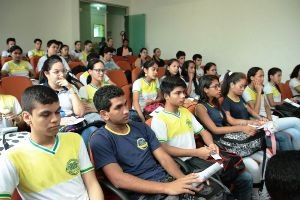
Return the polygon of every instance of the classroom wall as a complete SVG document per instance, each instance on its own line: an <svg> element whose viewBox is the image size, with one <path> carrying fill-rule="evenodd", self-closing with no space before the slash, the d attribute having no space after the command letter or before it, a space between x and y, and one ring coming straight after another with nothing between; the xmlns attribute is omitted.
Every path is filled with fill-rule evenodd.
<svg viewBox="0 0 300 200"><path fill-rule="evenodd" d="M300 28L299 24L300 14L299 10L300 6L300 0L253 0L249 1L243 0L228 0L224 1L218 0L153 0L149 1L131 0L130 9L130 15L146 13L146 46L151 54L154 47L161 47L163 58L170 58L175 57L177 50L184 50L187 54L187 59L190 59L194 53L202 53L204 63L211 61L217 63L219 72L222 73L229 69L236 71L246 72L250 66L262 66L265 70L275 66L283 68L283 78L287 79L293 68L300 63L300 41L298 38L300 34Z"/></svg>
<svg viewBox="0 0 300 200"><path fill-rule="evenodd" d="M79 39L79 1L73 0L28 0L24 1L16 0L1 0L0 5L0 47L1 51L6 48L6 37L15 37L18 45L19 45L26 51L33 48L33 41L36 36L43 40L43 48L46 49L47 40L54 38L60 40L69 45L73 46L74 41Z"/></svg>

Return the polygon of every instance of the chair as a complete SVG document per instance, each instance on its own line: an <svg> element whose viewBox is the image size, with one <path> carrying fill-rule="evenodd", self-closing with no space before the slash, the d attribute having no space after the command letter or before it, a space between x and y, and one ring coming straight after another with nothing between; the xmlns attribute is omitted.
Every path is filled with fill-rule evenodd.
<svg viewBox="0 0 300 200"><path fill-rule="evenodd" d="M2 79L2 83L1 85L4 91L8 92L7 93L16 97L21 104L21 96L25 89L31 86L32 86L32 82L28 77L18 76L14 76L12 77L3 77Z"/></svg>
<svg viewBox="0 0 300 200"><path fill-rule="evenodd" d="M121 61L117 61L116 63L122 70L127 71L127 70L131 71L131 67L130 63L126 61L120 60Z"/></svg>
<svg viewBox="0 0 300 200"><path fill-rule="evenodd" d="M1 58L1 64L2 66L7 62L13 59L11 58L13 57L3 57L5 58Z"/></svg>
<svg viewBox="0 0 300 200"><path fill-rule="evenodd" d="M282 83L278 84L279 87L281 92L282 100L287 99L285 98L289 98L289 99L293 97L292 91L291 90L289 86L289 80L287 80L286 83Z"/></svg>
<svg viewBox="0 0 300 200"><path fill-rule="evenodd" d="M130 55L132 56L127 56L128 61L131 65L132 67L134 64L134 63L137 58L137 56L136 56Z"/></svg>
<svg viewBox="0 0 300 200"><path fill-rule="evenodd" d="M163 67L159 67L158 70L158 79L162 78L161 77L165 75L165 68Z"/></svg>
<svg viewBox="0 0 300 200"><path fill-rule="evenodd" d="M126 61L126 59L122 56L115 56L115 55L112 57L115 62L120 61Z"/></svg>
<svg viewBox="0 0 300 200"><path fill-rule="evenodd" d="M138 68L133 69L131 73L132 79L132 83L136 80L138 79L140 72L141 74L142 69L138 67Z"/></svg>
<svg viewBox="0 0 300 200"><path fill-rule="evenodd" d="M72 61L68 63L69 66L71 70L78 66L84 66L84 64L80 61Z"/></svg>
<svg viewBox="0 0 300 200"><path fill-rule="evenodd" d="M127 102L128 108L131 108L132 102L131 88L131 84L129 84L126 77L124 73L121 69L117 70L109 70L107 71L107 75L111 80L113 82L124 91Z"/></svg>
<svg viewBox="0 0 300 200"><path fill-rule="evenodd" d="M38 78L39 74L38 72L38 68L37 65L40 58L39 56L34 56L30 58L30 61L29 59L31 66L32 64L33 70L35 74L34 73L35 78Z"/></svg>

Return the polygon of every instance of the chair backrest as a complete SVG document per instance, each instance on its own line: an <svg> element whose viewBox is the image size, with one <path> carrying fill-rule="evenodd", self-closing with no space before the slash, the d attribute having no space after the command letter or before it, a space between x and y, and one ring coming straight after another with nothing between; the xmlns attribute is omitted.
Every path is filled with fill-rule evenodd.
<svg viewBox="0 0 300 200"><path fill-rule="evenodd" d="M126 61L120 60L121 61L117 61L116 63L122 70L126 71L127 70L131 71L131 67L130 63Z"/></svg>
<svg viewBox="0 0 300 200"><path fill-rule="evenodd" d="M69 66L71 70L78 66L84 66L84 64L80 61L72 61L68 63Z"/></svg>
<svg viewBox="0 0 300 200"><path fill-rule="evenodd" d="M25 89L31 86L32 86L32 82L28 77L18 76L14 76L12 77L5 77L2 79L2 83L1 85L4 91L8 92L7 93L16 97L21 104L21 96Z"/></svg>
<svg viewBox="0 0 300 200"><path fill-rule="evenodd" d="M34 75L37 79L39 75L38 70L38 69L37 65L40 58L40 56L34 56L29 59L31 60L29 60L31 65L32 65L34 73L35 73Z"/></svg>
<svg viewBox="0 0 300 200"><path fill-rule="evenodd" d="M289 86L289 81L291 80L287 80L286 83L282 83L278 85L281 91L282 100L287 99L285 98L289 98L289 99L293 97L292 91L291 90Z"/></svg>
<svg viewBox="0 0 300 200"><path fill-rule="evenodd" d="M129 55L131 56L127 56L127 59L130 64L133 65L135 61L137 58L137 56Z"/></svg>
<svg viewBox="0 0 300 200"><path fill-rule="evenodd" d="M126 85L120 88L123 90L125 97L127 101L127 106L130 110L132 107L132 96L131 85Z"/></svg>
<svg viewBox="0 0 300 200"><path fill-rule="evenodd" d="M115 62L120 61L126 61L126 58L122 56L115 56L114 54L113 59Z"/></svg>
<svg viewBox="0 0 300 200"><path fill-rule="evenodd" d="M124 70L119 69L117 70L109 70L106 72L108 77L110 78L112 82L114 82L117 86L121 88L126 85L128 85L128 82L126 77L123 71Z"/></svg>
<svg viewBox="0 0 300 200"><path fill-rule="evenodd" d="M1 65L3 66L5 62L12 60L12 57L3 57L5 58L1 58Z"/></svg>
<svg viewBox="0 0 300 200"><path fill-rule="evenodd" d="M132 79L132 83L136 80L137 80L139 75L142 70L141 68L137 67L138 68L133 69L131 73Z"/></svg>
<svg viewBox="0 0 300 200"><path fill-rule="evenodd" d="M158 70L158 77L159 79L163 76L165 75L165 68L163 67L159 67Z"/></svg>

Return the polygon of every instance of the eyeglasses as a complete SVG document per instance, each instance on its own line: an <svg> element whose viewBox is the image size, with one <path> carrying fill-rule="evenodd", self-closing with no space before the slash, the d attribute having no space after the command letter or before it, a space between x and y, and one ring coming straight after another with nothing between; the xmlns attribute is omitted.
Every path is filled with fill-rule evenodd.
<svg viewBox="0 0 300 200"><path fill-rule="evenodd" d="M208 87L211 88L217 89L221 87L220 84L217 84L213 86Z"/></svg>
<svg viewBox="0 0 300 200"><path fill-rule="evenodd" d="M95 72L100 73L100 72L105 73L106 70L104 69L93 69Z"/></svg>

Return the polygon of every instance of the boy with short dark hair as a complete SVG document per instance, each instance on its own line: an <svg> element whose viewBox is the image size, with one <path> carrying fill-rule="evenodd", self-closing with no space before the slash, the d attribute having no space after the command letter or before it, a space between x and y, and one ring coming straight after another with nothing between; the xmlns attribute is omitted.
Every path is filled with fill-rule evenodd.
<svg viewBox="0 0 300 200"><path fill-rule="evenodd" d="M7 38L6 42L7 46L7 49L2 51L1 56L2 58L11 56L11 53L9 51L10 48L16 45L16 41L15 38Z"/></svg>
<svg viewBox="0 0 300 200"><path fill-rule="evenodd" d="M199 78L204 75L204 72L201 66L202 62L202 55L200 54L194 54L192 58L193 62L194 61L196 68L196 72L197 78Z"/></svg>
<svg viewBox="0 0 300 200"><path fill-rule="evenodd" d="M42 44L42 40L38 38L36 38L35 40L34 38L34 42L35 48L32 50L28 51L28 57L31 58L35 56L41 57L45 55L44 49L43 51L41 48Z"/></svg>
<svg viewBox="0 0 300 200"><path fill-rule="evenodd" d="M207 160L212 154L219 153L219 148L213 141L211 134L199 123L191 112L182 106L183 106L185 99L187 86L181 78L176 76L169 76L163 80L160 87L162 95L165 100L165 107L163 111L154 116L151 123L151 127L155 133L163 148L168 154L174 157L178 157L187 163L191 168L195 168L195 162L200 159ZM247 200L251 199L252 181L251 175L247 173L240 177L237 184L239 195L240 200ZM196 148L194 134L200 134L206 146L200 148Z"/></svg>
<svg viewBox="0 0 300 200"><path fill-rule="evenodd" d="M126 100L123 90L115 86L105 86L97 90L94 99L94 103L96 108L106 123L106 125L95 132L91 139L90 144L97 170L102 169L107 178L117 187L121 189L125 189L131 191L129 195L131 200L144 199L164 199L171 196L176 199L178 199L177 195L184 194L194 194L195 191L199 191L202 188L194 188L191 184L194 182L200 182L194 174L184 175L173 160L160 146L159 142L150 127L143 123L133 122L128 122L129 114Z"/></svg>
<svg viewBox="0 0 300 200"><path fill-rule="evenodd" d="M58 199L81 200L92 199L97 200L99 199L104 200L102 191L97 180L84 143L82 139L78 134L70 133L58 134L60 119L60 109L58 97L54 90L42 85L37 85L26 89L22 96L23 116L24 121L30 126L31 130L30 137L23 142L11 148L0 157L0 199L10 199L13 192L17 187L22 199Z"/></svg>
<svg viewBox="0 0 300 200"><path fill-rule="evenodd" d="M93 44L91 40L86 40L84 43L84 49L81 53L80 61L81 59L81 62L85 65L83 66L87 66L88 62L87 57L92 51L93 47Z"/></svg>

